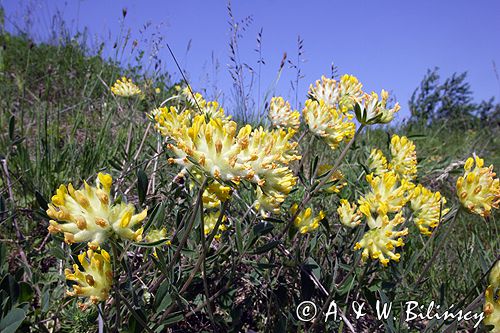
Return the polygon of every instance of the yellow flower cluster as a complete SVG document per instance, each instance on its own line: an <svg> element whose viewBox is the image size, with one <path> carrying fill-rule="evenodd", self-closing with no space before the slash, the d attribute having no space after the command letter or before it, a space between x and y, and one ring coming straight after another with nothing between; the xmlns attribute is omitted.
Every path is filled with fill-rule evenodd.
<svg viewBox="0 0 500 333"><path fill-rule="evenodd" d="M206 236L210 235L213 231L215 227L220 216L220 212L211 212L204 215L204 233ZM219 233L216 234L214 238L218 240L221 236L221 232L227 230L227 226L223 223L227 220L226 216L223 216L221 222L221 223L218 228Z"/></svg>
<svg viewBox="0 0 500 333"><path fill-rule="evenodd" d="M370 154L368 164L372 172L365 177L371 189L358 200L359 208L343 198L337 210L341 223L346 226L351 228L359 226L364 216L369 229L355 246L356 250L363 249L362 256L363 261L370 258L379 260L382 265L386 266L390 260L399 261L400 254L394 253L394 248L404 246L402 237L408 234L408 229L396 230L397 226L401 225L405 220L402 214L404 208L408 203L413 212L413 221L421 233L427 235L431 234L430 228L435 228L449 209L445 208L446 199L438 192L433 192L419 184L417 186L412 182L416 176L417 163L414 143L404 137L393 135L390 149L392 158L389 163L383 153L378 149L373 149Z"/></svg>
<svg viewBox="0 0 500 333"><path fill-rule="evenodd" d="M343 174L340 171L336 170L329 178L325 185L328 186L323 190L327 193L339 193L342 188L346 185ZM334 166L327 164L323 164L318 167L317 174L318 178L322 178L326 176L331 170ZM316 182L319 184L319 180Z"/></svg>
<svg viewBox="0 0 500 333"><path fill-rule="evenodd" d="M296 178L288 166L290 162L300 159L296 152L297 143L291 140L295 133L294 129L286 129L265 130L261 127L253 129L249 124L238 129L237 123L225 117L223 111L208 115L196 110L187 109L180 112L174 107L155 109L150 116L156 121L155 127L164 136L173 141L166 146L176 155L168 161L177 164L189 170L196 170L220 182L227 182L235 186L244 180L258 185L256 207L264 214L271 212L279 212L279 207L296 183ZM210 201L207 194L205 201ZM204 100L200 100L203 106Z"/></svg>
<svg viewBox="0 0 500 333"><path fill-rule="evenodd" d="M300 113L297 111L292 111L290 103L285 101L282 97L274 97L270 100L269 111L269 117L273 126L280 128L291 128L297 130L300 125Z"/></svg>
<svg viewBox="0 0 500 333"><path fill-rule="evenodd" d="M362 258L365 262L369 258L378 259L382 265L387 266L390 260L399 261L400 257L400 253L394 253L395 247L402 247L404 244L402 237L408 235L408 230L407 228L397 231L393 229L404 222L404 218L402 217L402 213L398 213L391 221L387 215L378 215L376 219L370 216L368 219L368 224L371 229L367 231L361 240L355 244L354 250L363 249Z"/></svg>
<svg viewBox="0 0 500 333"><path fill-rule="evenodd" d="M166 245L170 245L171 241L165 239L167 239L167 232L166 228L161 228L163 229L153 229L149 230L144 240L148 243L155 243L159 241L161 243L156 246ZM155 247L153 251L153 256L157 258L158 258L157 252ZM162 242L161 242L160 241L164 240L166 241Z"/></svg>
<svg viewBox="0 0 500 333"><path fill-rule="evenodd" d="M439 224L441 217L448 213L449 209L443 207L446 203L446 199L441 196L440 192L432 192L420 184L419 183L412 192L410 202L412 211L414 212L414 222L422 234L428 235L432 234L429 228L435 228Z"/></svg>
<svg viewBox="0 0 500 333"><path fill-rule="evenodd" d="M352 114L342 112L338 109L329 106L322 100L319 101L308 99L302 112L305 121L311 132L325 141L332 149L336 149L341 142L345 140L349 140L354 136L355 130L355 124L351 122Z"/></svg>
<svg viewBox="0 0 500 333"><path fill-rule="evenodd" d="M352 109L354 104L359 102L363 94L362 89L362 85L355 76L346 74L338 81L322 76L321 80L317 80L314 87L311 83L309 90L310 97L317 101L323 101L328 108L334 108L346 112Z"/></svg>
<svg viewBox="0 0 500 333"><path fill-rule="evenodd" d="M322 210L314 217L312 209L309 207L300 212L294 221L294 225L302 235L303 234L316 230L319 226L319 223L325 218L325 214ZM291 210L292 215L296 214L298 207L296 203L292 205Z"/></svg>
<svg viewBox="0 0 500 333"><path fill-rule="evenodd" d="M392 170L400 179L406 179L410 181L415 180L417 173L417 160L415 146L411 140L404 136L400 137L397 135L392 135L390 146L391 160L388 164L387 158L384 155L381 150L374 148L371 152L368 162L369 169L376 175L380 175Z"/></svg>
<svg viewBox="0 0 500 333"><path fill-rule="evenodd" d="M486 326L493 326L491 332L500 332L500 261L497 261L491 271L489 275L489 284L485 292L485 303L483 309L484 315L485 313L484 324Z"/></svg>
<svg viewBox="0 0 500 333"><path fill-rule="evenodd" d="M498 209L500 201L500 186L499 179L495 178L496 174L493 170L493 164L488 167L484 167L484 160L475 155L474 158L470 157L467 160L464 167L465 172L463 176L459 177L456 184L457 194L463 206L471 212L479 215L485 217L489 216L492 208Z"/></svg>
<svg viewBox="0 0 500 333"><path fill-rule="evenodd" d="M47 210L47 214L51 218L48 230L52 234L63 233L65 240L68 244L80 242L89 242L89 247L95 249L113 234L123 239L138 241L142 239L142 227L136 228L147 215L147 209L136 215L133 205L123 203L113 204L110 197L110 191L113 179L107 174L99 173L96 182L96 187L90 186L84 181L84 188L76 191L70 182L69 186L61 185L57 190Z"/></svg>
<svg viewBox="0 0 500 333"><path fill-rule="evenodd" d="M111 88L112 93L118 96L126 97L130 97L132 96L141 94L142 92L138 86L132 82L132 80L122 76L121 80L119 79L115 82Z"/></svg>
<svg viewBox="0 0 500 333"><path fill-rule="evenodd" d="M104 250L96 250L89 249L78 256L78 260L83 270L82 272L77 264L73 264L73 272L69 269L65 270L66 279L72 281L76 282L73 286L73 291L67 291L68 296L89 297L90 303L79 304L81 308L84 309L90 304L96 304L101 301L104 301L108 298L113 280L113 276L109 254Z"/></svg>
<svg viewBox="0 0 500 333"><path fill-rule="evenodd" d="M355 104L354 109L357 119L361 123L366 125L370 125L380 123L387 123L391 121L394 117L395 113L399 111L401 106L397 103L391 108L387 108L387 103L389 96L388 91L382 90L380 98L377 93L373 92L370 94L364 94L361 103Z"/></svg>

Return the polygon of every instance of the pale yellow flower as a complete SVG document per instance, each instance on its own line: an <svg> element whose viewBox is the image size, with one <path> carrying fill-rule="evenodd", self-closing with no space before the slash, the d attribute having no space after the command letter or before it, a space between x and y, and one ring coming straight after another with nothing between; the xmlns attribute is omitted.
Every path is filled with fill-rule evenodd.
<svg viewBox="0 0 500 333"><path fill-rule="evenodd" d="M413 190L411 194L410 204L414 214L414 222L422 234L428 235L432 234L429 228L436 228L440 222L440 216L441 218L448 213L449 209L443 207L446 203L446 199L441 196L440 192L433 192L419 184Z"/></svg>
<svg viewBox="0 0 500 333"><path fill-rule="evenodd" d="M163 240L165 240L156 246L166 245L170 245L171 241L170 240L166 240L167 236L167 231L166 227L161 229L150 229L147 234L144 240L148 243L155 243ZM153 253L154 257L158 258L156 248L154 248Z"/></svg>
<svg viewBox="0 0 500 333"><path fill-rule="evenodd" d="M324 219L325 213L321 210L316 217L315 215L314 217L312 209L309 207L300 212L294 221L294 225L298 230L302 234L310 232L315 230L319 227L319 223ZM296 214L298 206L295 202L292 206L290 210L292 215Z"/></svg>
<svg viewBox="0 0 500 333"><path fill-rule="evenodd" d="M320 137L333 149L336 149L341 142L345 140L349 140L354 136L355 130L355 124L350 121L352 115L348 114L345 114L337 109L328 107L323 100L317 101L308 99L305 103L305 107L302 113L305 121L311 132Z"/></svg>
<svg viewBox="0 0 500 333"><path fill-rule="evenodd" d="M382 89L381 98L379 98L378 94L374 92L370 94L365 94L361 102L356 104L354 108L355 113L357 118L360 123L367 125L375 124L380 123L388 123L394 118L394 114L400 110L400 106L398 102L392 108L388 109L387 106L387 101L389 97L388 93Z"/></svg>
<svg viewBox="0 0 500 333"><path fill-rule="evenodd" d="M110 197L110 191L112 183L111 175L99 173L96 187L91 187L85 181L83 189L75 190L70 182L69 186L61 185L53 197L46 214L53 219L48 227L49 233L64 233L65 240L68 244L88 241L90 247L95 249L114 233L120 238L138 241L142 240L143 227L136 228L147 215L147 210L134 215L135 210L133 205L124 203L112 204Z"/></svg>
<svg viewBox="0 0 500 333"><path fill-rule="evenodd" d="M263 216L269 216L269 213L279 214L280 210L280 207L298 180L293 174L293 172L287 167L274 168L266 169L266 174L260 177L265 180L262 185L258 186L256 191L257 199L255 203L255 206Z"/></svg>
<svg viewBox="0 0 500 333"><path fill-rule="evenodd" d="M287 128L298 129L300 124L300 113L297 111L292 111L292 109L289 102L284 100L282 97L274 97L270 99L269 110L269 117L273 126L280 128Z"/></svg>
<svg viewBox="0 0 500 333"><path fill-rule="evenodd" d="M73 291L67 291L67 296L88 297L90 301L80 305L80 307L84 309L91 304L96 304L107 299L113 282L113 274L109 255L105 250L95 251L91 249L78 255L78 260L83 268L81 272L77 264L73 265L73 272L69 269L65 270L66 279L72 281L76 282L73 286Z"/></svg>
<svg viewBox="0 0 500 333"><path fill-rule="evenodd" d="M365 261L369 258L378 259L382 265L387 266L390 260L398 262L400 258L400 254L394 252L396 247L402 247L404 244L402 237L408 234L408 230L407 228L397 231L394 230L397 226L403 223L404 219L400 211L391 221L387 215L378 215L376 219L370 217L368 222L370 229L364 235L360 241L356 243L354 249L357 250L363 249L362 256L362 260Z"/></svg>
<svg viewBox="0 0 500 333"><path fill-rule="evenodd" d="M491 271L489 275L489 285L485 292L485 303L483 307L483 311L485 315L484 321L484 325L493 327L490 332L500 332L500 261L497 261Z"/></svg>
<svg viewBox="0 0 500 333"><path fill-rule="evenodd" d="M323 101L327 107L339 109L345 112L352 109L353 104L359 100L363 94L361 89L362 85L355 76L345 74L339 81L322 76L321 79L316 81L314 87L311 83L309 90L309 95L317 101Z"/></svg>
<svg viewBox="0 0 500 333"><path fill-rule="evenodd" d="M137 85L134 84L131 79L125 78L127 77L121 77L123 78L117 80L111 88L112 93L118 96L126 97L130 97L132 96L141 94L142 92Z"/></svg>
<svg viewBox="0 0 500 333"><path fill-rule="evenodd" d="M354 228L360 224L362 218L362 214L357 208L357 206L354 202L352 205L345 199L340 199L340 205L337 210L342 224L350 228Z"/></svg>
<svg viewBox="0 0 500 333"><path fill-rule="evenodd" d="M212 212L204 214L204 234L207 236L211 234L215 227L220 215L220 212ZM221 236L221 232L227 230L227 226L223 223L227 220L226 216L223 216L220 224L218 228L218 233L213 237L218 240Z"/></svg>
<svg viewBox="0 0 500 333"><path fill-rule="evenodd" d="M192 90L188 85L181 90L180 91L182 97L188 102L191 107L196 108L203 108L206 106L207 102L200 93L192 91Z"/></svg>
<svg viewBox="0 0 500 333"><path fill-rule="evenodd" d="M405 136L400 137L397 135L393 135L391 139L391 143L390 148L392 158L389 164L389 169L394 171L401 179L405 178L410 181L416 178L417 170L417 159L416 155L415 146L412 141Z"/></svg>
<svg viewBox="0 0 500 333"><path fill-rule="evenodd" d="M459 177L456 184L457 194L463 206L473 213L486 217L490 215L492 208L497 209L500 201L500 186L499 179L495 178L496 174L493 170L493 164L488 167L484 167L484 160L476 156L473 158L471 157L467 159L464 167L465 173L463 177Z"/></svg>
<svg viewBox="0 0 500 333"><path fill-rule="evenodd" d="M371 213L375 213L382 215L399 212L409 199L409 191L415 186L404 179L400 181L394 172L391 171L375 177L371 173L365 177L372 190L359 200L360 207L360 211L367 216Z"/></svg>
<svg viewBox="0 0 500 333"><path fill-rule="evenodd" d="M368 159L368 168L377 176L381 175L389 171L388 164L386 157L384 155L381 150L374 148L373 150L372 148L370 155Z"/></svg>

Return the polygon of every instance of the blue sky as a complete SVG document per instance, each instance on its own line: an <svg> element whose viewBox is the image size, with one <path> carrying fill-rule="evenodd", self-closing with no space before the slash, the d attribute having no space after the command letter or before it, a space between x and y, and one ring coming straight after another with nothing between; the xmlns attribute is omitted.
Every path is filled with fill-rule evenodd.
<svg viewBox="0 0 500 333"><path fill-rule="evenodd" d="M339 69L339 73L355 74L364 85L366 91L386 89L393 92L402 105L402 116L408 113L407 102L428 68L439 67L443 78L453 73L466 71L477 101L493 96L500 100L500 86L493 69L493 61L500 68L500 0L437 0L403 1L399 0L355 1L232 0L232 6L237 19L251 14L254 20L240 42L241 60L256 69L258 56L255 50L257 32L263 28L262 51L266 65L262 67L261 82L261 94L273 82L284 51L293 62L297 56L297 35L304 40L304 61L301 66L304 77L299 83L299 99L304 100L309 84L324 74L329 74L332 61ZM3 5L9 20L22 25L27 7L32 7L32 32L43 39L50 30L51 15L59 8L73 32L87 26L92 37L101 40L114 40L119 34L122 8L127 8L128 13L124 25L132 30L132 38L141 40L140 30L148 22L152 23L142 36L155 33L169 43L186 71L196 91L208 86L208 94L213 94L214 83L229 96L231 80L226 67L229 62L227 1L221 0L148 1L87 0L75 1L4 1ZM289 84L295 76L295 70L286 68L276 88L276 93L290 98L293 106L295 99ZM178 72L165 47L158 54L168 71L178 78ZM212 55L221 64L218 73L214 70ZM151 44L149 40L140 42L139 46L144 48ZM185 51L190 40L190 52Z"/></svg>

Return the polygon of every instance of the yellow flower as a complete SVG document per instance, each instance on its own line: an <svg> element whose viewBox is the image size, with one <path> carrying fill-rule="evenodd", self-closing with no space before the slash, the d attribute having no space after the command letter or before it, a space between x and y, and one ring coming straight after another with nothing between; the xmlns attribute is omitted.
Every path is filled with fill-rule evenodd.
<svg viewBox="0 0 500 333"><path fill-rule="evenodd" d="M269 216L269 213L273 213L278 214L280 211L280 207L296 183L297 179L288 167L268 168L265 174L261 174L261 178L265 181L259 185L256 191L257 199L255 203L255 206L263 216Z"/></svg>
<svg viewBox="0 0 500 333"><path fill-rule="evenodd" d="M214 181L207 186L204 192L202 198L204 208L216 208L220 207L220 203L227 201L231 196L232 190L229 186L225 186L214 180Z"/></svg>
<svg viewBox="0 0 500 333"><path fill-rule="evenodd" d="M341 199L340 202L341 205L338 207L337 211L339 215L341 223L349 228L353 228L359 225L361 221L362 217L362 213L357 209L357 206L354 202L352 205L345 199Z"/></svg>
<svg viewBox="0 0 500 333"><path fill-rule="evenodd" d="M232 121L224 123L218 118L211 118L207 123L204 115L196 115L193 120L191 126L177 129L179 133L173 138L176 142L166 146L177 155L177 158L168 159L170 163L176 163L190 169L194 165L188 158L196 162L198 167L206 173L217 179L238 183L242 177L246 176L250 173L245 168L238 160L238 156L242 148L241 142L246 142L250 131L249 125L243 128L236 135L237 124Z"/></svg>
<svg viewBox="0 0 500 333"><path fill-rule="evenodd" d="M414 213L414 222L422 234L428 235L432 234L429 228L436 228L440 222L440 217L442 217L448 213L449 209L443 207L446 203L446 199L441 196L440 192L432 192L426 188L419 184L412 192L410 201L411 207Z"/></svg>
<svg viewBox="0 0 500 333"><path fill-rule="evenodd" d="M493 171L493 164L488 167L484 167L484 160L476 156L474 158L470 157L467 160L464 167L465 172L463 177L459 177L456 184L457 194L463 206L471 212L485 217L489 216L492 208L498 209L498 207L500 200L500 186L499 179L494 177L497 175ZM475 167L472 168L474 164L475 161Z"/></svg>
<svg viewBox="0 0 500 333"><path fill-rule="evenodd" d="M143 92L138 88L138 86L133 83L132 80L125 77L121 77L123 78L117 80L111 88L112 93L118 96L127 97L129 97L140 94Z"/></svg>
<svg viewBox="0 0 500 333"><path fill-rule="evenodd" d="M220 212L209 212L211 213L204 214L204 234L207 236L211 234L215 227L220 215ZM219 239L221 237L221 233L220 232L227 230L227 226L223 223L226 221L226 216L223 216L221 222L221 223L218 228L219 233L215 235L215 239Z"/></svg>
<svg viewBox="0 0 500 333"><path fill-rule="evenodd" d="M316 217L313 217L312 209L309 207L304 210L302 210L294 220L294 224L298 231L302 234L313 231L319 227L320 221L324 219L325 213L321 210ZM291 213L292 215L296 213L298 208L298 204L293 204L291 208Z"/></svg>
<svg viewBox="0 0 500 333"><path fill-rule="evenodd" d="M205 107L207 102L206 101L201 94L193 91L192 90L189 86L187 86L181 90L181 96L185 98L185 100L189 103L191 107L198 108L203 108Z"/></svg>
<svg viewBox="0 0 500 333"><path fill-rule="evenodd" d="M355 124L350 121L351 115L347 113L347 115L335 108L328 107L326 103L322 100L318 102L313 100L308 99L305 103L305 107L302 113L307 124L311 132L325 140L325 141L332 149L336 149L339 144L344 140L349 140L354 136L355 130Z"/></svg>
<svg viewBox="0 0 500 333"><path fill-rule="evenodd" d="M388 92L382 89L380 100L377 93L373 92L370 94L365 94L361 102L354 105L354 110L357 118L360 123L367 125L375 124L380 123L388 123L394 118L394 114L399 111L400 108L399 103L396 103L393 108L387 109L387 101L389 97Z"/></svg>
<svg viewBox="0 0 500 333"><path fill-rule="evenodd" d="M155 121L155 129L163 136L171 138L175 140L182 135L181 129L184 128L189 127L191 122L191 112L186 111L179 113L175 107L171 106L170 108L163 107L157 108L151 111L149 115L150 118Z"/></svg>
<svg viewBox="0 0 500 333"><path fill-rule="evenodd" d="M73 272L69 269L65 270L66 279L77 283L73 285L73 291L67 291L67 295L81 297L89 297L89 303L85 303L80 306L84 309L91 304L96 304L107 299L113 282L113 274L109 255L104 249L97 252L91 249L78 255L78 260L83 268L81 272L77 264L73 265Z"/></svg>
<svg viewBox="0 0 500 333"><path fill-rule="evenodd" d="M408 234L408 228L399 231L395 231L394 228L403 223L404 219L400 211L391 221L387 215L379 215L376 220L370 217L368 223L371 229L366 232L360 241L356 243L354 249L357 250L363 249L362 256L363 261L365 261L369 258L378 259L382 265L387 266L390 260L399 261L400 257L400 253L394 253L395 247L402 247L404 244L402 237Z"/></svg>
<svg viewBox="0 0 500 333"><path fill-rule="evenodd" d="M169 240L165 240L167 236L167 232L166 228L161 228L163 229L155 229L149 230L146 237L145 236L145 241L148 243L154 243L163 240L165 241L157 245L157 246L166 245L170 245L171 241ZM158 258L156 248L154 248L153 253L154 257Z"/></svg>
<svg viewBox="0 0 500 333"><path fill-rule="evenodd" d="M483 307L483 311L485 315L484 322L484 326L493 326L493 329L489 332L500 332L500 261L497 261L495 265L491 271L489 277L489 285L485 292L485 303Z"/></svg>
<svg viewBox="0 0 500 333"><path fill-rule="evenodd" d="M374 148L373 150L372 148L368 161L368 168L377 176L381 175L389 171L388 164L386 157L384 155L381 150Z"/></svg>
<svg viewBox="0 0 500 333"><path fill-rule="evenodd" d="M143 228L135 228L147 216L147 209L134 216L134 205L122 203L113 205L110 198L110 191L112 183L111 175L99 173L96 182L96 187L91 187L85 181L83 189L75 190L71 183L67 187L62 184L57 190L47 211L48 216L52 218L48 229L50 233L64 233L65 242L72 243L89 241L89 247L95 249L114 233L122 238L137 241L141 241Z"/></svg>
<svg viewBox="0 0 500 333"><path fill-rule="evenodd" d="M397 135L393 135L391 139L391 143L390 147L392 159L389 165L389 169L394 171L401 179L405 178L411 181L411 180L415 179L417 172L417 159L415 150L415 146L411 140L404 136L400 137Z"/></svg>
<svg viewBox="0 0 500 333"><path fill-rule="evenodd" d="M345 112L351 109L353 105L362 95L362 90L361 92L362 85L356 77L346 74L338 81L321 76L321 80L316 81L314 87L311 83L309 90L309 95L317 101L323 101L328 108L337 108Z"/></svg>
<svg viewBox="0 0 500 333"><path fill-rule="evenodd" d="M340 171L336 170L330 177L326 183L326 186L331 185L324 190L327 193L339 193L342 188L347 184L344 180L343 182L344 177L342 173ZM333 167L332 165L327 164L323 164L318 167L317 176L320 178L325 177L328 172L330 172ZM320 182L318 179L318 183Z"/></svg>
<svg viewBox="0 0 500 333"><path fill-rule="evenodd" d="M300 113L297 111L292 111L290 103L285 101L282 97L273 97L270 102L269 109L269 116L273 125L274 126L280 128L289 128L298 129L300 124Z"/></svg>
<svg viewBox="0 0 500 333"><path fill-rule="evenodd" d="M404 179L399 181L395 173L391 171L375 177L371 174L367 175L366 178L371 187L371 191L359 200L360 207L360 211L367 216L369 216L371 212L382 215L399 212L408 200L408 191L412 189L414 185Z"/></svg>

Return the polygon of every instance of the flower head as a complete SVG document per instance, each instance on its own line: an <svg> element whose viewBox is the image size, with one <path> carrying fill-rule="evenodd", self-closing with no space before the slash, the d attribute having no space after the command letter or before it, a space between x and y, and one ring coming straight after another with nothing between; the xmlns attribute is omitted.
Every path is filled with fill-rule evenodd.
<svg viewBox="0 0 500 333"><path fill-rule="evenodd" d="M380 149L379 149L373 148L375 149L372 149L368 159L368 168L377 176L381 175L389 171L388 167L388 163L386 158Z"/></svg>
<svg viewBox="0 0 500 333"><path fill-rule="evenodd" d="M166 240L167 236L167 231L166 227L161 229L153 229L149 230L144 240L148 243L160 243L155 246L155 247L153 251L153 256L158 259L157 251L156 250L156 246L166 245L170 245L171 241L170 240ZM164 242L159 242L162 241Z"/></svg>
<svg viewBox="0 0 500 333"><path fill-rule="evenodd" d="M107 299L113 282L113 274L109 255L105 250L95 251L91 249L78 255L78 260L84 271L79 270L79 265L75 264L73 266L73 272L69 269L65 270L66 279L72 281L76 282L73 286L73 291L67 291L68 296L88 297L91 304L96 304ZM90 304L89 303L85 303L80 307L85 308Z"/></svg>
<svg viewBox="0 0 500 333"><path fill-rule="evenodd" d="M298 129L300 124L300 113L297 111L292 111L290 103L285 101L282 97L274 97L270 100L269 111L269 116L273 126L280 128L289 128Z"/></svg>
<svg viewBox="0 0 500 333"><path fill-rule="evenodd" d="M125 78L127 77L121 77L123 78L117 80L111 88L112 93L118 96L126 97L130 97L132 96L141 94L142 92L137 85L134 84L131 79Z"/></svg>
<svg viewBox="0 0 500 333"><path fill-rule="evenodd" d="M476 156L474 158L470 157L467 160L464 167L465 172L463 177L459 177L456 184L457 194L463 206L471 212L480 215L484 217L489 216L492 208L498 209L498 206L500 202L500 186L499 179L494 177L497 175L493 171L493 164L488 167L484 167L484 160Z"/></svg>
<svg viewBox="0 0 500 333"><path fill-rule="evenodd" d="M83 189L75 190L70 182L69 186L61 185L57 190L47 211L48 216L52 218L48 229L50 233L64 233L65 240L68 244L88 241L90 246L95 249L107 239L113 233L124 239L138 241L142 240L142 227L136 227L147 216L147 209L136 215L133 205L124 203L116 204L111 203L110 192L112 181L111 175L99 173L96 182L96 187L89 186L85 181Z"/></svg>
<svg viewBox="0 0 500 333"><path fill-rule="evenodd" d="M204 215L204 234L206 235L210 235L214 229L220 216L220 212L211 212ZM227 220L226 216L222 216L222 219L220 224L218 228L218 232L215 236L215 239L219 239L221 236L221 232L227 230L227 226L223 223Z"/></svg>
<svg viewBox="0 0 500 333"><path fill-rule="evenodd" d="M362 95L362 90L361 92L362 85L355 76L345 74L339 81L322 76L321 79L316 81L314 87L311 83L309 90L309 95L317 101L323 101L328 108L337 108L345 112L351 109L353 105Z"/></svg>
<svg viewBox="0 0 500 333"><path fill-rule="evenodd" d="M389 96L387 91L382 90L380 98L377 93L373 92L370 94L365 94L361 102L354 105L354 110L357 118L360 123L367 125L375 124L380 123L388 123L394 118L394 114L400 110L400 106L397 102L392 108L387 109L387 103Z"/></svg>
<svg viewBox="0 0 500 333"><path fill-rule="evenodd" d="M352 115L348 114L345 114L337 109L330 107L322 100L318 102L310 99L305 101L305 106L303 113L304 118L310 130L316 135L322 138L332 149L336 149L341 142L345 140L349 140L354 136L355 130L355 124L350 121Z"/></svg>
<svg viewBox="0 0 500 333"><path fill-rule="evenodd" d="M340 205L337 210L342 224L350 228L354 228L360 224L362 218L362 214L357 208L357 206L354 202L352 205L345 199L340 199Z"/></svg>
<svg viewBox="0 0 500 333"><path fill-rule="evenodd" d="M366 232L360 241L356 243L354 249L357 250L363 249L362 256L363 261L365 261L369 258L378 259L382 265L387 266L390 260L399 261L400 257L400 253L394 253L395 247L402 247L404 244L402 237L408 234L408 229L406 228L395 232L394 228L403 223L404 219L400 211L391 221L387 215L380 215L375 219L371 218L372 221L369 221L369 225L371 229Z"/></svg>
<svg viewBox="0 0 500 333"><path fill-rule="evenodd" d="M422 234L428 235L432 234L429 228L435 228L440 222L440 218L448 213L449 209L443 207L446 203L446 199L441 196L440 192L432 192L426 188L419 184L413 190L411 194L410 204L414 214L414 222Z"/></svg>
<svg viewBox="0 0 500 333"><path fill-rule="evenodd" d="M300 212L293 222L295 226L301 234L307 233L313 231L319 227L320 221L324 219L325 213L321 210L314 218L312 209L309 207ZM297 212L298 207L297 203L291 206L291 213L294 214Z"/></svg>
<svg viewBox="0 0 500 333"><path fill-rule="evenodd" d="M485 315L484 322L484 326L493 326L493 330L491 332L500 332L500 261L497 261L491 271L489 275L489 285L485 292L485 303L483 307L483 311Z"/></svg>
<svg viewBox="0 0 500 333"><path fill-rule="evenodd" d="M368 217L371 213L375 213L382 215L399 212L408 200L408 192L412 189L414 185L404 179L399 181L395 173L391 171L375 177L371 174L367 175L366 178L371 187L371 191L359 200L360 207L360 211Z"/></svg>
<svg viewBox="0 0 500 333"><path fill-rule="evenodd" d="M412 141L405 136L400 137L397 135L393 135L391 139L391 143L390 147L392 159L388 167L395 172L401 179L404 178L411 181L411 180L415 179L417 172L417 159L415 150L415 146Z"/></svg>

